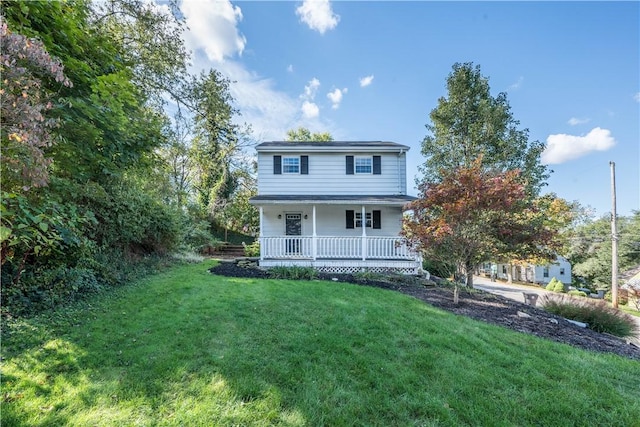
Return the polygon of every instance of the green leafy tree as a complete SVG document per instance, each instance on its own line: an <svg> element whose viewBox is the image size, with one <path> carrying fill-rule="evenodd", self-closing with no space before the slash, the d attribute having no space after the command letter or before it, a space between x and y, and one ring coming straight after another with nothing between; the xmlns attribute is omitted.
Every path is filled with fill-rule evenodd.
<svg viewBox="0 0 640 427"><path fill-rule="evenodd" d="M3 2L2 9L2 160L3 191L2 198L2 296L9 286L14 301L25 300L51 290L42 288L55 282L57 277L88 277L84 273L76 275L72 270L93 271L110 283L118 282L105 277L125 277L119 273L132 255L163 252L175 246L182 232L175 226L185 222L180 212L167 205L162 187L169 182L156 153L170 137L161 101L166 95L187 100L183 93L185 50L180 36L181 20L151 2L120 0L93 3L85 0L63 1ZM118 265L109 266L97 259L118 259ZM38 280L45 275L52 280Z"/></svg>
<svg viewBox="0 0 640 427"><path fill-rule="evenodd" d="M190 156L190 121L179 111L174 117L173 126L169 126L167 133L168 137L167 142L160 150L160 156L163 160L162 165L164 172L167 176L169 181L169 187L167 194L169 198L168 202L174 203L180 207L186 206L191 200L190 193L192 189L192 179L193 175L192 162Z"/></svg>
<svg viewBox="0 0 640 427"><path fill-rule="evenodd" d="M590 221L575 228L569 235L570 247L567 258L573 264L573 274L582 278L594 288L611 288L611 270L612 266L611 253L611 226L609 217L603 217L592 221ZM630 217L618 217L618 252L619 270L624 271L640 264L640 211L635 211Z"/></svg>
<svg viewBox="0 0 640 427"><path fill-rule="evenodd" d="M163 132L164 114L157 103L151 102L153 94L157 100L160 90L152 91L151 80L166 81L175 78L175 71L184 60L181 49L171 49L172 55L156 47L166 45L166 38L174 36L174 46L183 43L174 33L165 33L166 26L158 24L154 28L151 16L166 16L160 8L142 8L134 14L137 9L135 2L115 1L94 4L83 0L72 0L68 2L13 2L3 6L3 13L16 31L42 41L50 53L61 61L73 87L61 87L46 81L45 88L58 91L57 103L52 104L51 115L60 119L60 127L55 131L60 137L58 143L49 149L57 174L78 181L93 181L109 184L129 168L139 168L145 163L152 163L153 153L166 139ZM167 59L169 65L161 67L161 58ZM136 19L145 20L145 25L137 23ZM139 52L143 44L146 52Z"/></svg>
<svg viewBox="0 0 640 427"><path fill-rule="evenodd" d="M333 141L332 135L328 132L316 133L312 133L308 128L300 127L296 129L291 129L287 131L287 141L307 141L324 142Z"/></svg>
<svg viewBox="0 0 640 427"><path fill-rule="evenodd" d="M482 232L485 225L496 218L490 206L483 207L473 225L467 217L465 228L467 233L476 232L479 240L486 237L488 242L479 242L470 246L484 246L492 249L472 252L491 258L477 259L475 255L466 258L464 270L472 268L466 262L473 260L477 262L493 259L515 264L534 259L551 259L558 246L554 238L565 220L560 213L550 219L547 214L558 208L557 198L553 195L538 197L548 175L547 167L539 160L545 144L535 141L529 141L528 129L519 129L520 123L513 117L505 92L492 97L488 79L481 74L480 67L469 63L456 63L447 79L447 96L439 98L438 105L430 112L430 123L426 125L428 132L422 143L422 154L427 158L420 169L423 175L418 184L425 188L450 180L452 171L456 173L474 170L479 174L517 174L515 181L521 183L525 191L521 198L528 203L517 203L509 206L521 210L509 212L514 239L496 239ZM536 230L540 233L536 240L529 230ZM517 239L523 232L526 237ZM478 195L483 200L487 200L482 195ZM471 234L464 237L470 240Z"/></svg>
<svg viewBox="0 0 640 427"><path fill-rule="evenodd" d="M259 213L255 206L249 204L249 199L257 194L257 187L255 175L249 171L245 170L241 172L237 171L238 181L238 185L233 195L224 206L221 210L219 220L226 228L234 230L243 234L256 236L259 228Z"/></svg>
<svg viewBox="0 0 640 427"><path fill-rule="evenodd" d="M232 106L234 100L229 91L230 80L214 69L206 73L202 73L198 78L194 78L190 87L190 99L194 109L194 134L191 143L190 156L194 171L193 185L196 192L197 201L203 210L213 219L220 204L229 198L236 186L235 178L232 172L232 160L239 148L241 135L240 128L232 121L239 111Z"/></svg>
<svg viewBox="0 0 640 427"><path fill-rule="evenodd" d="M422 154L427 158L421 169L424 174L422 181L431 183L442 181L443 171L455 170L461 167L469 167L481 156L483 169L503 172L517 169L521 171L521 179L525 185L530 196L536 195L548 176L547 168L539 160L545 144L537 141L529 141L528 129L519 129L519 122L514 119L505 93L500 93L495 97L491 95L488 78L481 75L480 67L469 63L456 63L447 79L447 96L439 98L437 107L430 112L431 123L426 125L429 132L422 142Z"/></svg>

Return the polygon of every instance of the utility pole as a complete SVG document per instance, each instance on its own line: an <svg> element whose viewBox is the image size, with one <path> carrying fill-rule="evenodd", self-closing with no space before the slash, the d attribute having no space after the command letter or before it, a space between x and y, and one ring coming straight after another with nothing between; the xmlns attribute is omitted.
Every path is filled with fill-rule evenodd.
<svg viewBox="0 0 640 427"><path fill-rule="evenodd" d="M610 160L611 178L612 206L611 217L611 228L612 250L612 274L611 278L612 290L612 304L614 308L618 308L618 244L617 225L616 202L615 170L615 163Z"/></svg>

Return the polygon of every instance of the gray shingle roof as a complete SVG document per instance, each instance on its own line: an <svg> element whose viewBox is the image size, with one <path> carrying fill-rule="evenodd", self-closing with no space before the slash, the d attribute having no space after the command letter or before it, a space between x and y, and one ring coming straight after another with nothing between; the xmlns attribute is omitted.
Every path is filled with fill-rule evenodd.
<svg viewBox="0 0 640 427"><path fill-rule="evenodd" d="M313 148L320 147L345 148L394 148L400 150L409 150L411 147L393 142L383 141L267 141L256 146L256 149L278 147L309 147Z"/></svg>

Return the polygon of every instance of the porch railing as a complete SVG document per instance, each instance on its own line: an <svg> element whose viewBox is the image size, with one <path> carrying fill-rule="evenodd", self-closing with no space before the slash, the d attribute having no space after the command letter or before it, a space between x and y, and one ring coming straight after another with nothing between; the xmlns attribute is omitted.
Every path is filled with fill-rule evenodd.
<svg viewBox="0 0 640 427"><path fill-rule="evenodd" d="M266 259L370 259L401 260L416 260L416 254L408 248L404 239L397 237L376 237L372 236L358 237L317 236L280 236L276 237L260 237L261 251L261 258Z"/></svg>

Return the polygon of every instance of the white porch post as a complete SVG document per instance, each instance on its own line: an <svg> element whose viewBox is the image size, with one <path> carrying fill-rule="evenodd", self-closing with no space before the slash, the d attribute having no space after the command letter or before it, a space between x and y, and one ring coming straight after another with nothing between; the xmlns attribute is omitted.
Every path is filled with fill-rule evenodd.
<svg viewBox="0 0 640 427"><path fill-rule="evenodd" d="M367 251L366 232L366 212L365 207L363 204L361 207L361 215L362 237L362 261L366 260Z"/></svg>
<svg viewBox="0 0 640 427"><path fill-rule="evenodd" d="M260 253L260 260L262 261L264 258L264 251L263 238L262 240L263 234L263 208L261 205L259 208L259 233Z"/></svg>
<svg viewBox="0 0 640 427"><path fill-rule="evenodd" d="M317 256L317 242L316 221L316 206L315 203L312 207L312 256L314 261L316 260Z"/></svg>

